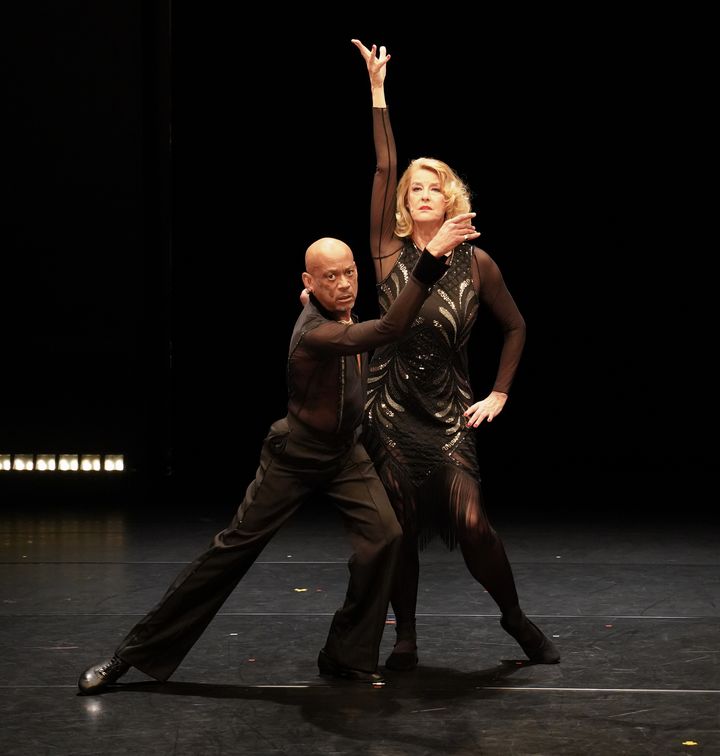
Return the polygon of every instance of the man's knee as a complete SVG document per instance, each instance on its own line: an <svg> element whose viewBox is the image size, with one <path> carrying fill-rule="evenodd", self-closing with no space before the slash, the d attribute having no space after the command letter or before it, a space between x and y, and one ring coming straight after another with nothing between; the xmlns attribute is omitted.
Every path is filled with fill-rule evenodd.
<svg viewBox="0 0 720 756"><path fill-rule="evenodd" d="M402 541L403 535L402 529L394 515L391 517L382 518L375 528L371 539L376 545L378 549L395 551L400 549Z"/></svg>
<svg viewBox="0 0 720 756"><path fill-rule="evenodd" d="M388 525L386 529L385 535L388 545L394 548L400 548L403 537L403 532L398 520L394 518Z"/></svg>

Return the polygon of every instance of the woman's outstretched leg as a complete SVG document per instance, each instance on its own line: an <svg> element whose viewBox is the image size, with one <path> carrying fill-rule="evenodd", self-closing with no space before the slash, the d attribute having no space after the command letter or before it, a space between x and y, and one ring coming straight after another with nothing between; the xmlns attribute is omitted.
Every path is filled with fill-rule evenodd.
<svg viewBox="0 0 720 756"><path fill-rule="evenodd" d="M455 529L465 562L471 574L487 591L502 612L501 625L519 644L530 660L536 663L558 663L561 655L555 646L532 621L528 619L520 607L514 577L502 541L491 525L486 515L479 483L466 473L458 471L452 477L450 488L450 499Z"/></svg>

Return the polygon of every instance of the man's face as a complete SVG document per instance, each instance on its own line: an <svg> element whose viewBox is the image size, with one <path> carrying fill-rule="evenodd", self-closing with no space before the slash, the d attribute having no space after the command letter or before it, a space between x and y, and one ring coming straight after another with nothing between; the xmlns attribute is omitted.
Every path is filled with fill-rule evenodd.
<svg viewBox="0 0 720 756"><path fill-rule="evenodd" d="M311 290L322 306L331 313L349 315L349 311L353 308L357 296L358 284L357 270L350 247L338 244L325 246L315 254L311 268L307 273Z"/></svg>

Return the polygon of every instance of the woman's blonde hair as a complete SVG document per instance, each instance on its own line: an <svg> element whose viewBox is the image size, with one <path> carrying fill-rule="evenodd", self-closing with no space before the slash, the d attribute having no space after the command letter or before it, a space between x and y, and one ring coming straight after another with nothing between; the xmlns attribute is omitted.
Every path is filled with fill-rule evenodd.
<svg viewBox="0 0 720 756"><path fill-rule="evenodd" d="M445 162L431 158L420 157L412 161L404 172L398 184L396 195L396 225L395 234L401 238L411 236L413 229L413 221L407 206L407 197L413 172L420 169L427 169L434 172L438 176L442 192L446 200L446 206L445 217L452 217L460 213L470 212L470 191L463 181Z"/></svg>

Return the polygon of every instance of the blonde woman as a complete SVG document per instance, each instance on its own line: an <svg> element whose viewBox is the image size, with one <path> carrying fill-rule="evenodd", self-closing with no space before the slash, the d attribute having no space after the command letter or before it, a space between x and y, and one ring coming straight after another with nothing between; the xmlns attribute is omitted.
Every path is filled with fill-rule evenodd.
<svg viewBox="0 0 720 756"><path fill-rule="evenodd" d="M470 573L487 590L502 612L501 626L517 641L532 663L557 663L560 658L557 648L520 609L514 578L502 542L488 520L483 503L474 432L483 421L491 422L502 412L524 348L526 325L495 261L473 242L480 236L473 225L468 189L455 171L442 161L425 157L413 161L397 182L396 150L383 87L390 58L384 47L367 49L359 40L352 40L368 66L373 104L373 128L377 162L371 200L371 247L381 311L386 311L408 282L410 271L423 250L446 256L450 268L423 305L408 335L375 351L370 367L364 441L384 484L404 534L391 600L396 619L397 642L384 666L408 671L418 664L415 616L419 575L419 549L438 533L450 549L459 545ZM480 310L490 313L502 329L503 341L494 386L487 396L477 402L469 382L467 342Z"/></svg>

